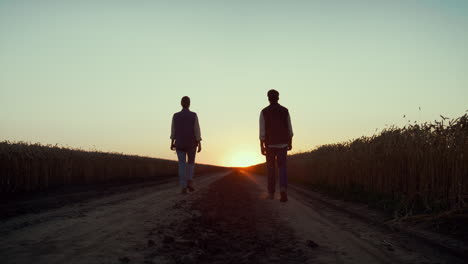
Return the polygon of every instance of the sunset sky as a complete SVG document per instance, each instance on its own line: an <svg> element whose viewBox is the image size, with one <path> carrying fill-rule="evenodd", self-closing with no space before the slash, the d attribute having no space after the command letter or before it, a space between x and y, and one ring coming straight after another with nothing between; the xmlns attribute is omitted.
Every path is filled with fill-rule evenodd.
<svg viewBox="0 0 468 264"><path fill-rule="evenodd" d="M155 157L176 160L176 154L168 148L172 114L180 110L180 98L186 94L192 98L192 110L199 114L204 150L197 157L197 162L230 166L254 164L264 161L259 151L258 124L260 110L268 104L266 93L271 88L280 91L280 103L289 108L294 130L293 153L310 150L322 144L333 143L367 135L392 124L403 125L410 120L422 122L438 119L440 114L449 117L460 117L468 108L468 1L462 0L324 1L218 1L148 1L74 1L0 0L0 140L26 141Z"/></svg>

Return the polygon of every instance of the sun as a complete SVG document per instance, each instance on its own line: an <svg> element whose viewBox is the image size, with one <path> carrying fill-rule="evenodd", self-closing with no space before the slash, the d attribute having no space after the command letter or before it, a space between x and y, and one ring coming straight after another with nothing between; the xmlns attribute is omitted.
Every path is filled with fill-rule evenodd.
<svg viewBox="0 0 468 264"><path fill-rule="evenodd" d="M229 155L226 161L226 166L233 167L246 167L264 162L265 157L261 155L259 151L247 150L240 150L234 152Z"/></svg>

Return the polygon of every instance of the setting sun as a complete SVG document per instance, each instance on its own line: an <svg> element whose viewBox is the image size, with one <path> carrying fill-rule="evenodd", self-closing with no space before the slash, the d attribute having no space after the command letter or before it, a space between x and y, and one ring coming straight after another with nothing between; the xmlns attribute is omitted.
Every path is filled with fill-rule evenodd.
<svg viewBox="0 0 468 264"><path fill-rule="evenodd" d="M264 155L263 157L259 151L251 150L237 150L239 151L234 151L230 153L225 162L225 166L234 167L245 167L253 165L264 162L265 160Z"/></svg>

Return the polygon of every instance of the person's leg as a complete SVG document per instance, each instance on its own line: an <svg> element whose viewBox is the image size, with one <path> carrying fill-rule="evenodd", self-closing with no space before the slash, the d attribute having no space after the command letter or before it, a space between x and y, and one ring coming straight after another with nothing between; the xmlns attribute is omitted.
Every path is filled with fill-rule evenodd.
<svg viewBox="0 0 468 264"><path fill-rule="evenodd" d="M176 151L178 158L178 163L179 179L180 185L182 189L185 189L187 187L186 176L186 152L184 151L178 150Z"/></svg>
<svg viewBox="0 0 468 264"><path fill-rule="evenodd" d="M279 174L279 181L281 196L281 201L283 202L287 201L287 193L286 195L287 189L288 180L287 177L287 148L277 149L277 162Z"/></svg>
<svg viewBox="0 0 468 264"><path fill-rule="evenodd" d="M188 188L190 191L194 191L193 184L193 179L195 160L196 152L196 148L190 149L187 153L188 158L186 172L187 184Z"/></svg>
<svg viewBox="0 0 468 264"><path fill-rule="evenodd" d="M287 181L288 183L287 174L287 148L277 149L277 162L279 174L279 179L280 191L286 191L287 189Z"/></svg>
<svg viewBox="0 0 468 264"><path fill-rule="evenodd" d="M267 148L266 153L266 161L267 173L268 191L270 195L274 194L275 192L276 179L275 174L275 161L276 153L274 148Z"/></svg>

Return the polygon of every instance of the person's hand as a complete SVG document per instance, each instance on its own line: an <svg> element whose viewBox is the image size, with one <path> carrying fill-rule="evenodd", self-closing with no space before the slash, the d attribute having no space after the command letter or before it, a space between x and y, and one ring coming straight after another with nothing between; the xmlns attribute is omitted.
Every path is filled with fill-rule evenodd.
<svg viewBox="0 0 468 264"><path fill-rule="evenodd" d="M198 150L197 151L198 153L201 152L202 148L201 143L199 143L198 146Z"/></svg>
<svg viewBox="0 0 468 264"><path fill-rule="evenodd" d="M170 149L173 150L175 150L176 149L175 140L172 140L171 143Z"/></svg>
<svg viewBox="0 0 468 264"><path fill-rule="evenodd" d="M287 150L289 151L292 150L292 144L288 144Z"/></svg>
<svg viewBox="0 0 468 264"><path fill-rule="evenodd" d="M260 144L261 150L261 154L266 156L266 149L265 144L261 139Z"/></svg>
<svg viewBox="0 0 468 264"><path fill-rule="evenodd" d="M261 154L266 156L266 148L263 146L261 146Z"/></svg>

